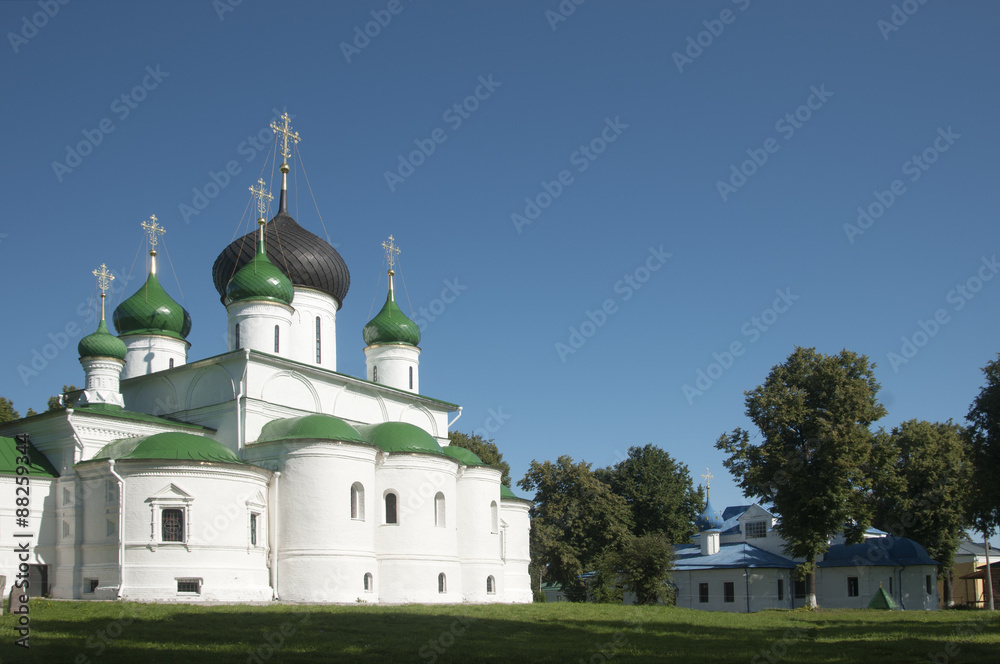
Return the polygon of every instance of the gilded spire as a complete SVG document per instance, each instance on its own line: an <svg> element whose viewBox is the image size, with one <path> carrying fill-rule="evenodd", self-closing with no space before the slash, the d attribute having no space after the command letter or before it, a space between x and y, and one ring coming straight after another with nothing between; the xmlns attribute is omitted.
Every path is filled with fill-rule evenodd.
<svg viewBox="0 0 1000 664"><path fill-rule="evenodd" d="M701 477L705 480L706 484L706 502L709 497L710 484L710 480L715 477L710 472L709 468L707 466L705 474L702 474Z"/></svg>
<svg viewBox="0 0 1000 664"><path fill-rule="evenodd" d="M106 266L103 262L99 268L92 271L97 280L98 287L101 291L101 321L105 321L105 304L106 292L110 287L110 282L114 280L114 276L111 272L107 270Z"/></svg>
<svg viewBox="0 0 1000 664"><path fill-rule="evenodd" d="M150 258L151 256L150 271L151 274L156 274L156 257L157 253L155 248L159 240L159 236L165 234L165 229L158 223L156 215L151 215L149 221L143 221L141 225L148 235L148 239L150 246Z"/></svg>
<svg viewBox="0 0 1000 664"><path fill-rule="evenodd" d="M272 122L270 126L274 132L276 139L280 139L281 145L279 151L283 158L283 162L280 167L282 175L282 181L281 192L279 202L279 212L287 212L286 196L287 186L287 175L289 168L287 161L291 155L291 151L289 147L289 140L293 145L300 141L299 133L291 131L289 115L285 111L280 118L283 122L282 126Z"/></svg>
<svg viewBox="0 0 1000 664"><path fill-rule="evenodd" d="M387 242L383 242L382 246L385 252L388 265L389 286L390 292L393 288L394 267L396 260L396 256L400 253L400 249L394 244L394 237L390 235Z"/></svg>
<svg viewBox="0 0 1000 664"><path fill-rule="evenodd" d="M265 218L269 208L270 201L272 201L273 197L266 188L263 179L259 179L256 188L253 186L249 187L250 192L252 193L257 202L256 204L259 215L258 222L260 231L259 236L260 247L264 247L264 226L266 222Z"/></svg>

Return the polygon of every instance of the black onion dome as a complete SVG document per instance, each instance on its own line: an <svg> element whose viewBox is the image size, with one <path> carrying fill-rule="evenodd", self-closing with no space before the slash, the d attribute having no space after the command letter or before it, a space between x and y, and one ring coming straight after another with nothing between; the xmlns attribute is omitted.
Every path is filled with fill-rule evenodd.
<svg viewBox="0 0 1000 664"><path fill-rule="evenodd" d="M289 277L293 285L315 289L333 296L340 307L349 289L350 277L346 263L337 251L326 241L302 227L284 211L280 211L265 227L266 251L269 260ZM254 258L257 248L257 230L235 240L218 256L213 267L214 286L224 301L228 283L240 268Z"/></svg>

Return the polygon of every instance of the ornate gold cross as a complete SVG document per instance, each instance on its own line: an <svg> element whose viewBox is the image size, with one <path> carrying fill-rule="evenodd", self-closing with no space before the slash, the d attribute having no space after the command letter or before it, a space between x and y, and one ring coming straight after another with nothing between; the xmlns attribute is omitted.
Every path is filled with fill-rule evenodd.
<svg viewBox="0 0 1000 664"><path fill-rule="evenodd" d="M389 269L389 274L393 274L396 257L400 252L400 250L394 243L394 237L390 235L387 242L383 242L382 246L385 251Z"/></svg>
<svg viewBox="0 0 1000 664"><path fill-rule="evenodd" d="M262 179L258 179L257 187L252 186L248 188L257 201L257 207L261 220L265 217L269 207L269 203L273 200L273 196L268 191L265 187L265 183Z"/></svg>
<svg viewBox="0 0 1000 664"><path fill-rule="evenodd" d="M291 131L290 122L290 118L286 111L280 118L283 122L283 127L272 122L270 126L276 135L281 134L282 147L279 152L286 161L291 155L288 144L290 139L294 144L300 141L299 133Z"/></svg>
<svg viewBox="0 0 1000 664"><path fill-rule="evenodd" d="M149 242L152 250L155 252L155 247L158 242L159 236L165 234L165 229L157 222L157 218L155 215L151 215L150 220L141 222L142 227L147 233Z"/></svg>

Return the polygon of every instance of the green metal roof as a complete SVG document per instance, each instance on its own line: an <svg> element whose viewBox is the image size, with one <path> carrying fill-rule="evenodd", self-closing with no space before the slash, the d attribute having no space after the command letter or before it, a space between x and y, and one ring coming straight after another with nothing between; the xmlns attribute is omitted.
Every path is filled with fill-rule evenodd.
<svg viewBox="0 0 1000 664"><path fill-rule="evenodd" d="M532 500L518 496L508 487L502 484L501 485L501 500L510 499L523 501L528 502L533 502Z"/></svg>
<svg viewBox="0 0 1000 664"><path fill-rule="evenodd" d="M443 455L443 450L434 438L424 430L412 424L400 422L387 422L382 424L360 426L356 428L368 442L377 446L385 452L413 452Z"/></svg>
<svg viewBox="0 0 1000 664"><path fill-rule="evenodd" d="M169 419L137 412L125 410L118 406L107 404L88 404L73 408L74 415L78 414L107 416L136 421L147 422L172 426L188 428L199 431L216 431L213 429L199 425Z"/></svg>
<svg viewBox="0 0 1000 664"><path fill-rule="evenodd" d="M91 460L113 459L118 460L187 460L211 462L245 464L235 453L216 441L203 436L177 432L165 432L148 436L123 439L106 444Z"/></svg>
<svg viewBox="0 0 1000 664"><path fill-rule="evenodd" d="M286 275L268 259L263 242L258 242L258 251L254 258L241 267L226 286L225 304L245 300L265 300L291 304L294 295L293 284Z"/></svg>
<svg viewBox="0 0 1000 664"><path fill-rule="evenodd" d="M159 283L155 274L150 273L143 287L120 304L115 310L113 316L114 326L120 335L153 334L185 339L191 328L191 319L189 313L168 295Z"/></svg>
<svg viewBox="0 0 1000 664"><path fill-rule="evenodd" d="M465 448L455 445L451 445L441 448L444 454L459 461L462 465L471 466L483 466L487 465L473 452Z"/></svg>
<svg viewBox="0 0 1000 664"><path fill-rule="evenodd" d="M80 357L105 357L124 360L127 350L123 341L111 334L107 327L104 319L102 319L96 331L82 338L78 344L78 352Z"/></svg>
<svg viewBox="0 0 1000 664"><path fill-rule="evenodd" d="M57 478L60 476L48 459L29 442L28 449L29 464L19 464L17 458L23 455L17 449L17 439L0 436L0 474L17 474L17 469L19 465L28 467L28 476Z"/></svg>
<svg viewBox="0 0 1000 664"><path fill-rule="evenodd" d="M312 414L298 417L275 420L265 424L257 442L267 442L297 439L316 439L363 443L368 443L356 429L341 419L331 415L321 414Z"/></svg>
<svg viewBox="0 0 1000 664"><path fill-rule="evenodd" d="M385 304L378 314L368 323L363 327L363 338L366 345L381 344L400 344L416 346L420 343L421 335L419 326L403 314L394 299L393 288L391 282Z"/></svg>

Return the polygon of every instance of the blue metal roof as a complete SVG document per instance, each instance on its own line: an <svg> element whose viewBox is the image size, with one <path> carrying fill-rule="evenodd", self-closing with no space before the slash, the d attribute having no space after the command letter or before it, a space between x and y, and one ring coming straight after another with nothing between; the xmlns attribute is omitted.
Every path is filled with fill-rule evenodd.
<svg viewBox="0 0 1000 664"><path fill-rule="evenodd" d="M823 561L818 563L818 567L834 567L859 565L874 566L938 565L920 544L907 538L891 537L871 538L862 543L851 545L842 544L832 545L823 557Z"/></svg>
<svg viewBox="0 0 1000 664"><path fill-rule="evenodd" d="M781 568L790 569L796 567L796 563L789 559L763 550L747 543L722 544L718 553L706 556L701 554L700 545L682 545L675 548L675 556L674 567L679 570L698 570L732 568Z"/></svg>

